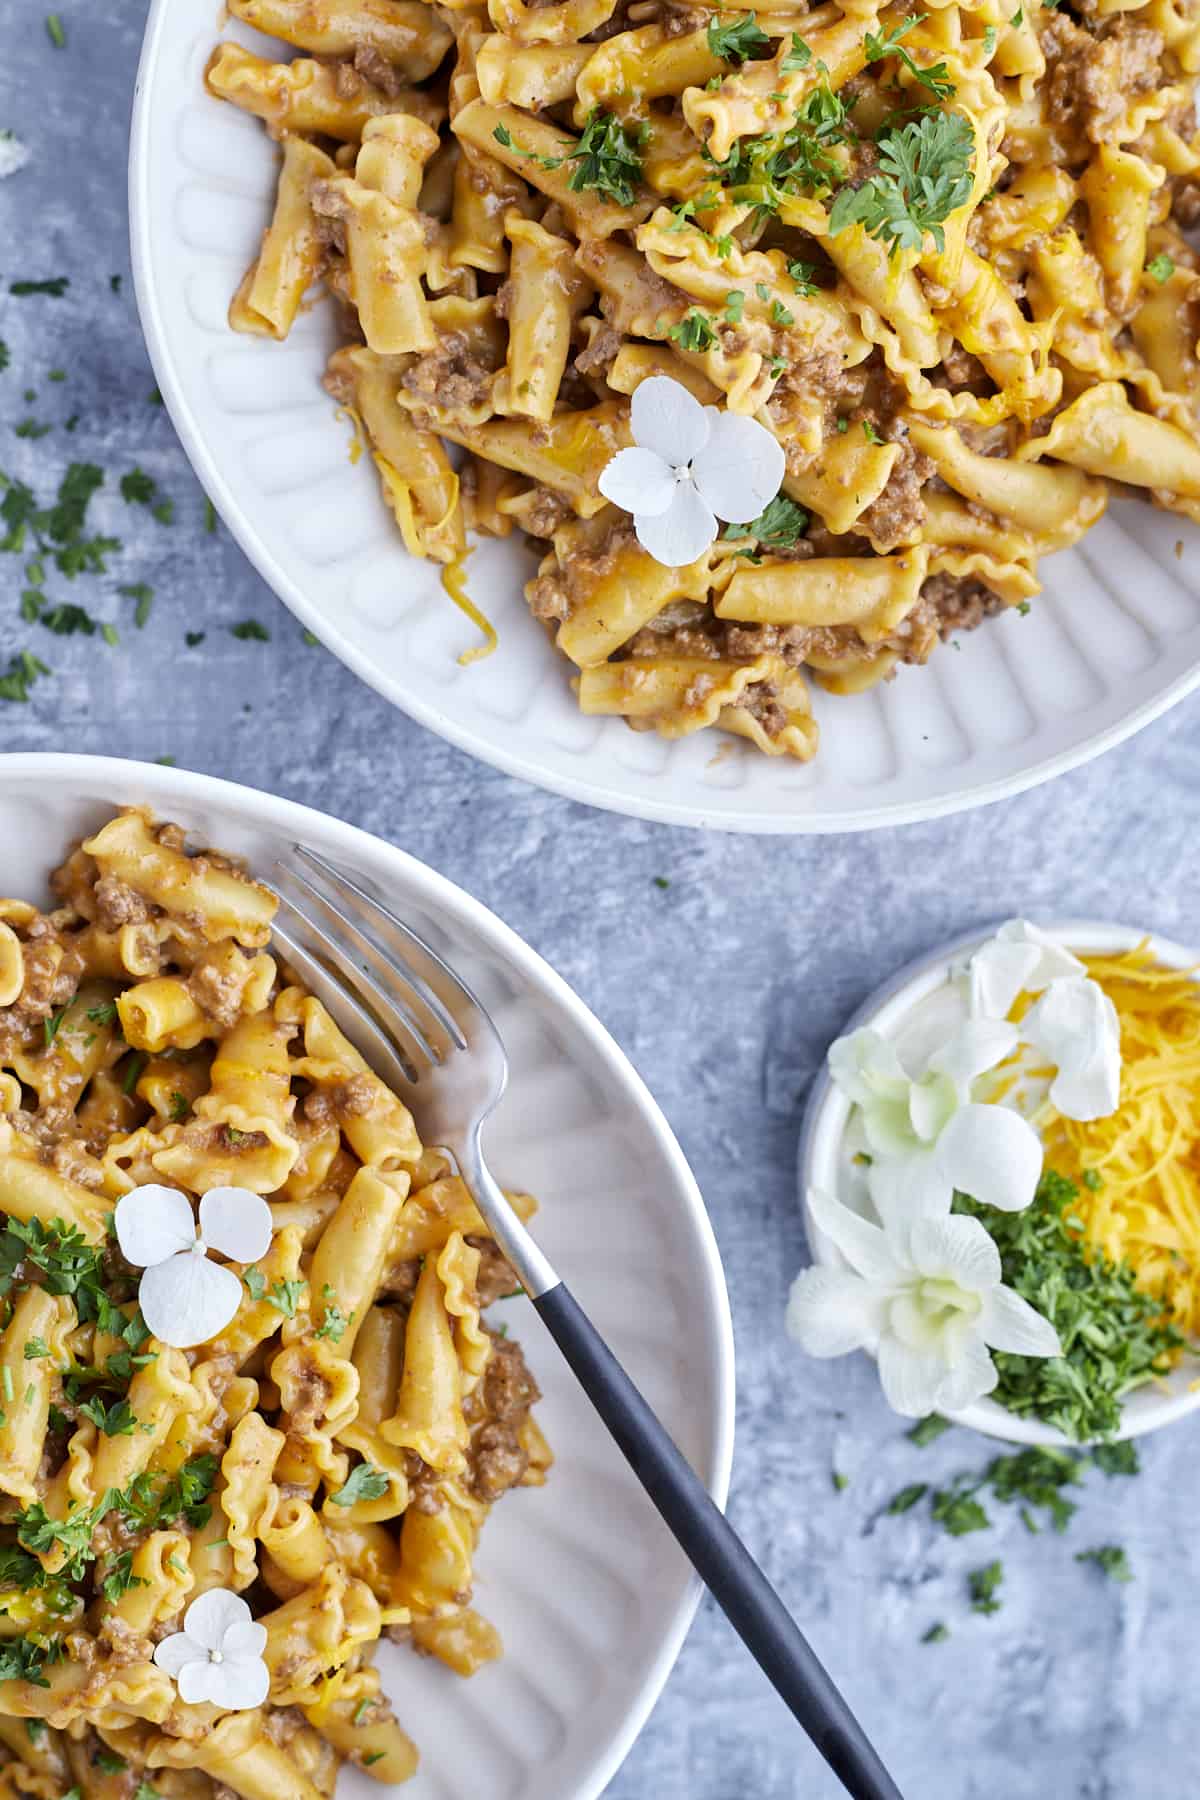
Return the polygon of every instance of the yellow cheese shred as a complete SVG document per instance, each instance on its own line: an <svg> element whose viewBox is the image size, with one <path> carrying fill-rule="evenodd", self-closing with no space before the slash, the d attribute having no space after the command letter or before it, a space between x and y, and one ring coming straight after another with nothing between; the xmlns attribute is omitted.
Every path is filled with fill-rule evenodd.
<svg viewBox="0 0 1200 1800"><path fill-rule="evenodd" d="M1186 1333L1200 1336L1200 987L1194 970L1169 969L1157 962L1145 943L1121 955L1084 957L1089 973L1113 1000L1119 1017L1123 1066L1120 1103L1111 1117L1082 1123L1052 1112L1043 1129L1047 1165L1072 1179L1080 1188L1076 1207L1088 1240L1115 1262L1127 1261L1143 1290L1164 1296L1176 1325Z"/></svg>
<svg viewBox="0 0 1200 1800"><path fill-rule="evenodd" d="M497 648L498 640L496 631L490 620L471 600L466 589L466 562L472 551L468 549L441 570L441 582L444 589L453 601L476 626L484 637L484 643L465 650L457 659L460 665L465 666L489 656Z"/></svg>

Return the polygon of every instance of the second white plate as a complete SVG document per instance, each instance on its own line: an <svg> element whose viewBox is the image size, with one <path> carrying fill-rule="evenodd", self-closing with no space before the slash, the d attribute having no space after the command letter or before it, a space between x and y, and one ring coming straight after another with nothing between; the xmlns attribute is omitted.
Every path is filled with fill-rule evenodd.
<svg viewBox="0 0 1200 1800"><path fill-rule="evenodd" d="M333 328L325 306L304 315L286 345L229 332L228 301L255 252L272 204L277 154L258 122L205 94L203 68L219 35L271 48L204 0L153 0L135 100L130 169L132 256L141 316L162 393L198 475L250 559L289 607L354 671L421 723L494 766L571 797L634 815L694 826L777 833L851 831L925 818L995 800L1053 776L1117 744L1200 682L1200 531L1152 507L1122 502L1076 548L1044 564L1047 592L1024 618L1012 613L938 651L932 663L855 699L817 698L823 745L814 764L767 758L713 731L672 742L577 712L566 664L528 613L521 590L534 561L515 541L481 543L469 563L470 594L497 625L499 650L465 669L455 659L477 636L442 590L437 569L407 557L369 468L349 464L347 431L319 384Z"/></svg>

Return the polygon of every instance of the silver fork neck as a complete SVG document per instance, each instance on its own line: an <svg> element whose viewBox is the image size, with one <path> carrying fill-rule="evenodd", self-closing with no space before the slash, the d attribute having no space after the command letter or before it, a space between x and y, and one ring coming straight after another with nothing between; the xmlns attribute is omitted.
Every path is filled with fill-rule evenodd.
<svg viewBox="0 0 1200 1800"><path fill-rule="evenodd" d="M561 1283L559 1275L518 1216L486 1167L477 1130L459 1143L452 1143L447 1146L457 1161L460 1173L497 1245L514 1270L527 1295L535 1300Z"/></svg>

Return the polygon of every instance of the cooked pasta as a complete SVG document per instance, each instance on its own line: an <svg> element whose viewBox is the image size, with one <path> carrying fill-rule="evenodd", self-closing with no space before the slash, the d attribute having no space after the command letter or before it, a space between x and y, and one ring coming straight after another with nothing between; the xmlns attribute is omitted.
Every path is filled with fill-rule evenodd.
<svg viewBox="0 0 1200 1800"><path fill-rule="evenodd" d="M208 68L210 91L263 117L284 157L275 215L230 315L235 328L285 336L307 282L319 272L340 302L347 342L330 363L328 387L361 418L406 547L459 573L469 532L529 534L543 557L527 602L572 665L581 708L676 738L715 724L771 753L811 758L817 742L803 670L831 693L859 692L1004 607L1029 608L1041 555L1074 543L1101 514L1114 487L1200 519L1200 262L1181 232L1200 215L1200 150L1191 97L1200 61L1200 15L1191 0L1070 0L1056 7L1005 0L937 0L922 15L867 0L723 12L691 0L566 0L384 5L381 0L230 0L231 13L298 48L299 60L279 64L225 43ZM787 459L781 489L755 520L727 526L693 562L669 568L649 554L636 521L600 491L604 465L631 441L630 398L645 379L667 375L705 404L752 418L774 435Z"/></svg>
<svg viewBox="0 0 1200 1800"><path fill-rule="evenodd" d="M74 848L53 878L54 910L0 898L0 1768L13 1796L241 1796L246 1800L327 1798L343 1761L393 1785L414 1773L418 1754L381 1691L373 1650L384 1634L469 1675L501 1651L496 1630L471 1607L473 1553L488 1510L509 1488L542 1484L552 1458L531 1411L539 1394L517 1344L485 1323L486 1307L518 1286L447 1158L421 1143L413 1117L270 950L274 895L217 852L188 853L183 831L130 808ZM214 1203L263 1215L264 1254L251 1263L200 1264L235 1289L220 1332L187 1349L150 1333L148 1276L157 1251L126 1261L130 1197L199 1214L211 1245L221 1243ZM265 1699L183 1698L199 1602L236 1622L216 1649L247 1656Z"/></svg>

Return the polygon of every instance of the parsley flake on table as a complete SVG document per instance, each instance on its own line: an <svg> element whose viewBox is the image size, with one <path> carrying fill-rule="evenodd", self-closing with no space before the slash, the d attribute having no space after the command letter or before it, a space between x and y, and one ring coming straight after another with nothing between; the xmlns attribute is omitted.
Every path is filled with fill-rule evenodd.
<svg viewBox="0 0 1200 1800"><path fill-rule="evenodd" d="M1125 1550L1121 1546L1105 1545L1077 1553L1075 1560L1082 1563L1093 1563L1098 1567L1112 1580L1119 1583L1128 1583L1134 1579L1134 1573L1129 1564Z"/></svg>
<svg viewBox="0 0 1200 1800"><path fill-rule="evenodd" d="M243 641L270 641L270 631L256 619L250 618L231 625L228 630L236 638Z"/></svg>
<svg viewBox="0 0 1200 1800"><path fill-rule="evenodd" d="M951 1428L951 1422L939 1414L934 1413L918 1421L905 1435L917 1448L923 1448L933 1442Z"/></svg>
<svg viewBox="0 0 1200 1800"><path fill-rule="evenodd" d="M902 1489L893 1496L885 1510L888 1515L896 1515L908 1512L928 1493L928 1483L914 1483Z"/></svg>
<svg viewBox="0 0 1200 1800"><path fill-rule="evenodd" d="M944 224L954 210L966 202L971 192L974 136L970 123L960 112L932 112L901 127L883 131L878 140L879 170L857 187L848 184L837 191L829 217L829 232L835 236L857 222L869 235L886 244L890 254L903 248L921 252L929 235L940 252L945 248Z"/></svg>
<svg viewBox="0 0 1200 1800"><path fill-rule="evenodd" d="M993 1614L1001 1609L1001 1601L996 1597L1003 1580L1003 1564L997 1560L983 1567L970 1572L968 1576L969 1591L972 1603L972 1610L985 1615Z"/></svg>
<svg viewBox="0 0 1200 1800"><path fill-rule="evenodd" d="M120 595L135 602L135 624L138 629L143 629L148 621L154 603L154 589L147 584L139 583L120 585L117 590Z"/></svg>
<svg viewBox="0 0 1200 1800"><path fill-rule="evenodd" d="M41 280L21 279L10 282L8 291L12 296L23 297L40 295L51 297L62 297L70 285L69 278L60 276Z"/></svg>
<svg viewBox="0 0 1200 1800"><path fill-rule="evenodd" d="M49 675L50 669L26 649L16 653L10 660L7 671L0 678L0 700L21 703L28 702L30 688L40 677Z"/></svg>
<svg viewBox="0 0 1200 1800"><path fill-rule="evenodd" d="M127 504L151 505L158 489L154 479L139 467L136 466L120 478L120 493Z"/></svg>

